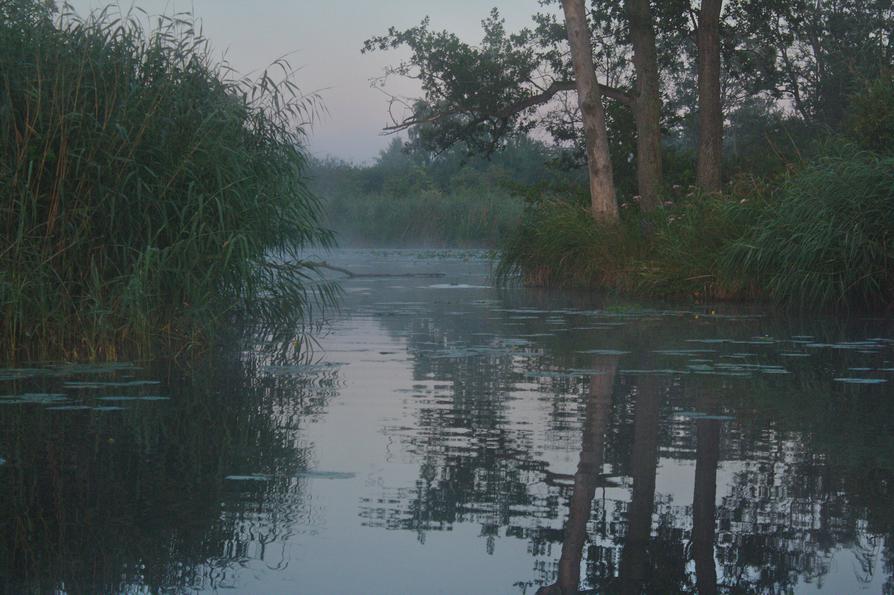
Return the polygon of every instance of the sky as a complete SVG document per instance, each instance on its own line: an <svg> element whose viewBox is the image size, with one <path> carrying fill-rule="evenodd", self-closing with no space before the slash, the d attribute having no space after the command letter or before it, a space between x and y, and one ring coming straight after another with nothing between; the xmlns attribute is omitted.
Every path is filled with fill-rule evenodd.
<svg viewBox="0 0 894 595"><path fill-rule="evenodd" d="M363 41L374 35L385 33L390 25L405 28L416 25L426 16L430 16L433 29L448 29L471 43L481 39L481 22L495 6L506 19L507 31L514 31L529 24L531 15L540 9L537 0L159 0L119 0L122 10L136 5L150 14L191 12L201 21L204 33L219 55L225 55L230 64L242 74L261 71L274 60L287 54L292 66L298 68L295 81L306 92L318 92L326 109L315 122L309 141L311 152L318 156L334 156L360 163L371 161L391 139L380 132L389 121L387 96L370 86L370 79L381 75L386 65L398 63L407 54L395 51L360 54ZM107 4L110 0L68 0L81 15ZM389 90L407 96L418 96L418 89L409 81L395 81L389 83Z"/></svg>

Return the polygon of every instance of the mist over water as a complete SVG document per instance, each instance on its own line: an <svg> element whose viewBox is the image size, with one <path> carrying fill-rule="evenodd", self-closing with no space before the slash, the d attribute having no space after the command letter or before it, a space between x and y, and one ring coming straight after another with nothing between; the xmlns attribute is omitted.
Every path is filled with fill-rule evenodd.
<svg viewBox="0 0 894 595"><path fill-rule="evenodd" d="M803 318L748 307L639 303L578 292L495 289L483 250L339 250L324 258L332 265L370 276L344 279L344 304L320 333L313 361L284 361L234 346L194 369L182 370L160 361L81 367L39 362L0 371L0 557L0 592L103 592L378 593L697 592L881 593L893 589L894 331L886 321L866 318ZM442 277L396 276L440 272Z"/></svg>

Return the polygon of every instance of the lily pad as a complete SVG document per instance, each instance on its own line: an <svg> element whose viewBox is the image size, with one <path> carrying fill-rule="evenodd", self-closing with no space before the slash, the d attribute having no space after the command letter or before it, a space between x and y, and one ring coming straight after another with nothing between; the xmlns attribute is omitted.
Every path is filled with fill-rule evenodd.
<svg viewBox="0 0 894 595"><path fill-rule="evenodd" d="M159 401L170 400L170 397L151 395L145 396L108 396L98 397L97 400L104 401Z"/></svg>
<svg viewBox="0 0 894 595"><path fill-rule="evenodd" d="M297 473L301 477L306 477L324 479L349 479L354 478L357 474L349 472L321 471L317 470L308 470Z"/></svg>
<svg viewBox="0 0 894 595"><path fill-rule="evenodd" d="M269 481L273 479L273 475L262 474L256 473L258 474L242 475L227 475L224 479L232 481Z"/></svg>
<svg viewBox="0 0 894 595"><path fill-rule="evenodd" d="M63 384L63 388L82 389L97 389L111 387L122 387L141 386L158 385L162 382L155 380L131 380L127 381L70 381Z"/></svg>
<svg viewBox="0 0 894 595"><path fill-rule="evenodd" d="M845 377L840 378L834 378L833 381L849 384L871 385L887 383L887 379L871 378Z"/></svg>

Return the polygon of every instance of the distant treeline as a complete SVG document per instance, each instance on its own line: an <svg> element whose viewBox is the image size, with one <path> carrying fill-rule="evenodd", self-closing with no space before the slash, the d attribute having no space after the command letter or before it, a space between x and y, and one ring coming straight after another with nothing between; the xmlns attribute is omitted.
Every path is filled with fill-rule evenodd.
<svg viewBox="0 0 894 595"><path fill-rule="evenodd" d="M494 246L500 237L520 224L525 195L530 189L585 184L586 177L583 171L564 162L565 152L526 137L520 137L490 158L479 155L471 156L460 146L438 154L424 150L416 143L394 139L370 165L359 165L333 158L311 160L310 168L311 188L323 201L327 222L336 232L340 244L405 246Z"/></svg>

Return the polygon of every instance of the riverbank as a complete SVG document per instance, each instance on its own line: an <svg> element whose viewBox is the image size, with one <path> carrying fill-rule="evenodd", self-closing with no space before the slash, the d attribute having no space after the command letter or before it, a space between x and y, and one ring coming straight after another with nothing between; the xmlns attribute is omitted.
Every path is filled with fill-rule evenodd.
<svg viewBox="0 0 894 595"><path fill-rule="evenodd" d="M304 127L316 108L315 99L302 95L291 79L291 67L281 59L255 80L234 78L227 64L216 61L197 24L183 17L159 17L151 27L137 17L106 10L81 19L36 0L20 0L0 5L0 278L0 358L94 360L145 355L158 340L175 352L207 343L220 327L247 312L260 324L275 322L282 328L299 328L310 306L332 300L333 286L318 283L299 255L308 245L329 245L333 237L320 226L320 202L305 187ZM271 262L268 255L277 253L288 266Z"/></svg>
<svg viewBox="0 0 894 595"><path fill-rule="evenodd" d="M651 213L641 213L635 206L623 211L621 224L609 226L596 223L583 205L553 198L529 205L522 225L504 239L497 274L505 282L520 278L526 285L599 288L616 292L651 296L772 301L816 308L841 306L884 307L894 302L894 274L890 265L894 258L894 159L845 145L772 183L745 177L730 185L724 195L703 195L691 189L671 191L662 207Z"/></svg>

